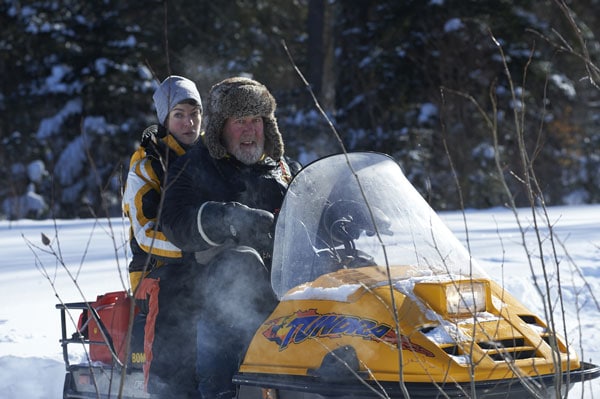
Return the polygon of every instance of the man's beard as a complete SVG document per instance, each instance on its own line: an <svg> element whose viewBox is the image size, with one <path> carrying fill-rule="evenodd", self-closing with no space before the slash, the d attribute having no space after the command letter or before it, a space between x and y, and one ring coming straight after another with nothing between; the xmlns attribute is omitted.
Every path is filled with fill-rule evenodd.
<svg viewBox="0 0 600 399"><path fill-rule="evenodd" d="M236 147L233 151L232 155L241 162L247 165L251 165L256 163L262 158L264 150L264 145L257 144L249 148L241 148L241 146Z"/></svg>

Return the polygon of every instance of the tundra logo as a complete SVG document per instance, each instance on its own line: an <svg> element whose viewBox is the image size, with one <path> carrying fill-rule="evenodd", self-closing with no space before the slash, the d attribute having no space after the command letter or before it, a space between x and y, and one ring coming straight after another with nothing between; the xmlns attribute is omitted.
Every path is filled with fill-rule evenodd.
<svg viewBox="0 0 600 399"><path fill-rule="evenodd" d="M267 327L262 333L265 338L278 344L280 350L286 349L290 343L297 344L311 338L339 338L345 336L361 337L366 340L383 341L397 345L399 340L395 331L392 326L368 319L361 318L356 316L331 313L327 314L319 314L314 308L306 311L298 311L290 315L270 320L264 323ZM425 355L432 358L434 354L424 348L414 344L406 337L401 337L402 349L408 349Z"/></svg>

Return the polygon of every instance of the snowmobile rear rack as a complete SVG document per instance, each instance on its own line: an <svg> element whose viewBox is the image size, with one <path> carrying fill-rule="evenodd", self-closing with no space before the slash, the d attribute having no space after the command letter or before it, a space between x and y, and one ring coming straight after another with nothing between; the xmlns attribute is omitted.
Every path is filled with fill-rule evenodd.
<svg viewBox="0 0 600 399"><path fill-rule="evenodd" d="M145 392L145 382L143 372L140 367L133 367L126 359L126 353L123 341L126 331L122 324L114 321L129 318L128 314L130 304L128 295L125 291L108 293L99 296L95 302L84 302L62 303L55 305L61 314L61 343L66 370L63 392L63 399L79 399L83 398L106 399L120 397L124 399L150 398L149 394ZM79 344L85 348L87 361L71 365L69 358L69 344ZM78 320L74 320L66 313L72 310L81 312ZM129 363L125 375L126 380L121 389L124 363ZM70 334L71 329L67 324L68 316L72 321L76 331Z"/></svg>
<svg viewBox="0 0 600 399"><path fill-rule="evenodd" d="M112 353L116 353L111 336L96 310L91 306L93 302L74 302L72 303L61 303L56 305L56 309L59 309L61 314L61 337L60 341L62 348L65 365L68 370L69 366L68 345L72 343L94 345L107 345ZM102 331L102 335L107 339L104 341L94 341L90 340L87 331L88 324L90 319L84 321L80 317L77 330L69 337L67 336L66 315L67 310L87 310Z"/></svg>

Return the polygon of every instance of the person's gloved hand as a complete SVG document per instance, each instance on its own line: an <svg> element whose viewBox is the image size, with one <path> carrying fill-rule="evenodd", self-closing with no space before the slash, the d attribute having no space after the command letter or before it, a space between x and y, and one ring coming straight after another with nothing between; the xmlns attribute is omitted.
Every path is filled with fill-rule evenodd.
<svg viewBox="0 0 600 399"><path fill-rule="evenodd" d="M216 202L206 202L200 209L198 220L198 227L202 236L209 244L216 245L223 244L227 239L231 239L238 244L252 247L260 253L271 252L273 239L272 234L272 230L274 222L274 215L270 212L263 210L249 207L245 205L235 202L220 203Z"/></svg>
<svg viewBox="0 0 600 399"><path fill-rule="evenodd" d="M241 245L246 245L255 248L260 252L267 249L270 249L272 241L272 228L274 221L274 215L267 211L249 207L245 205L233 202L225 204L225 211L224 220L225 224L229 226L230 232L235 241Z"/></svg>
<svg viewBox="0 0 600 399"><path fill-rule="evenodd" d="M141 147L148 148L152 144L156 145L159 139L165 137L167 134L166 128L161 125L154 124L149 126L143 131L141 139Z"/></svg>

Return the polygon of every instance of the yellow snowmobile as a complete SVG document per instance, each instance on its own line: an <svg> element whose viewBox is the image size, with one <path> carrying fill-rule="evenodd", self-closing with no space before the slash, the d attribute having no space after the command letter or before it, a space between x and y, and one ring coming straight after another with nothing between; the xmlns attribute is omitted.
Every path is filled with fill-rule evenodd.
<svg viewBox="0 0 600 399"><path fill-rule="evenodd" d="M308 166L292 181L277 221L272 268L272 286L281 302L256 333L234 381L241 386L276 389L279 398L409 398L461 397L484 398L555 398L566 393L574 383L598 377L600 373L598 366L581 362L563 339L555 334L544 320L531 312L501 287L489 279L466 250L404 176L397 163L385 155L373 153L353 153L328 157Z"/></svg>
<svg viewBox="0 0 600 399"><path fill-rule="evenodd" d="M557 398L566 395L573 384L600 377L600 366L580 361L564 340L555 333L545 320L530 311L484 273L462 245L404 176L398 164L391 157L376 153L352 153L329 156L307 166L292 180L277 220L271 273L272 287L280 303L254 335L234 381L240 388L237 397L242 399L373 398ZM125 398L152 398L144 390L143 372L136 364L136 342L131 359L124 360L123 333L126 323L116 322L113 313L99 314L120 306L121 320L129 319L127 296L112 295L110 300L103 296L95 303L57 305L63 314L63 347L67 369L64 398L116 397L120 383L121 364L129 363L123 390ZM67 344L84 341L91 347L108 343L109 348L96 349L89 364L68 364ZM66 334L64 313L68 309L80 307L86 316L71 339ZM113 308L98 305L109 301Z"/></svg>

